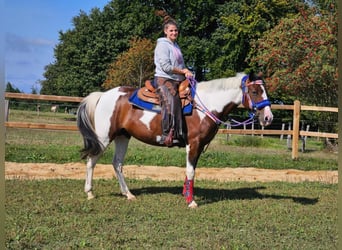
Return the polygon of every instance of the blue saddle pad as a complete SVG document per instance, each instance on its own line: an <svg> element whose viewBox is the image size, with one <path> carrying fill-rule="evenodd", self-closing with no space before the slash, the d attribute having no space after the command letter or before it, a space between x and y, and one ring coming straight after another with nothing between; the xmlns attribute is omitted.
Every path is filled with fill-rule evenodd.
<svg viewBox="0 0 342 250"><path fill-rule="evenodd" d="M160 105L152 104L154 103L147 102L139 98L137 92L138 94L138 90L136 90L129 99L129 102L134 105L140 108L158 113L162 112L161 111L161 109ZM193 105L191 102L190 103L185 106L184 106L182 110L184 115L188 115L192 113ZM194 96L195 92L192 87L191 89L191 93L192 97Z"/></svg>

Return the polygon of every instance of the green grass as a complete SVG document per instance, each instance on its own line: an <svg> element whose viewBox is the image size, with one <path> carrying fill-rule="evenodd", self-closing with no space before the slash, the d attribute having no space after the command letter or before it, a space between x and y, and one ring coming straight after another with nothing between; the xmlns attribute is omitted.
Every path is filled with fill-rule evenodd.
<svg viewBox="0 0 342 250"><path fill-rule="evenodd" d="M6 180L6 221L5 228L7 249L174 249L320 249L337 249L337 185L330 185L306 182L297 184L283 183L263 183L196 181L195 197L200 206L195 210L188 210L181 194L182 182L173 182L129 179L128 184L137 197L136 201L130 202L120 195L117 180L95 180L97 198L88 202L83 191L83 181L71 180L52 180L40 181Z"/></svg>
<svg viewBox="0 0 342 250"><path fill-rule="evenodd" d="M40 112L38 113L35 111L19 110L11 109L9 113L9 115L8 120L12 122L25 122L51 124L59 124L72 125L76 125L76 116L72 114L65 113L60 111L55 113L51 112Z"/></svg>
<svg viewBox="0 0 342 250"><path fill-rule="evenodd" d="M227 141L225 135L217 135L210 144L206 151L202 154L198 163L198 167L251 167L271 169L286 169L291 168L303 170L337 170L338 166L337 161L337 154L325 151L322 142L312 139L308 139L307 152L303 153L299 152L299 159L295 161L291 160L291 150L287 149L286 140L280 141L279 138L264 137L264 138L248 136L233 136ZM79 152L83 146L82 138L78 132L66 131L53 131L24 129L6 128L5 160L13 162L47 162L58 163L79 162L81 161ZM143 165L176 166L184 167L186 154L184 148L163 148L146 145L132 138L126 157L125 164ZM100 159L99 163L111 164L114 148L111 145Z"/></svg>

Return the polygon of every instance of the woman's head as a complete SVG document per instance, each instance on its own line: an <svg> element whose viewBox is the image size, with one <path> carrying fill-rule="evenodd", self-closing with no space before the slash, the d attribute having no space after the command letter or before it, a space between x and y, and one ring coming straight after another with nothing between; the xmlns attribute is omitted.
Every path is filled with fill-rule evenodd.
<svg viewBox="0 0 342 250"><path fill-rule="evenodd" d="M177 23L174 19L169 16L165 16L164 19L163 25L163 29L165 36L169 39L174 42L177 39L178 35L179 32Z"/></svg>

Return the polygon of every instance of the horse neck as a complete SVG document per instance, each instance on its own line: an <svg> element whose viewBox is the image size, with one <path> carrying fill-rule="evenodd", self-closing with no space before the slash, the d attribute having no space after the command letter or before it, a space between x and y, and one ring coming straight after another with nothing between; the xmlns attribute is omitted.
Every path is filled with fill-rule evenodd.
<svg viewBox="0 0 342 250"><path fill-rule="evenodd" d="M240 87L241 82L241 78L237 77L232 78L226 78L218 79L206 82L202 82L198 84L197 93L197 98L194 98L196 102L203 105L207 109L212 112L216 112L217 116L220 118L227 115L232 109L241 103L242 99L242 91Z"/></svg>

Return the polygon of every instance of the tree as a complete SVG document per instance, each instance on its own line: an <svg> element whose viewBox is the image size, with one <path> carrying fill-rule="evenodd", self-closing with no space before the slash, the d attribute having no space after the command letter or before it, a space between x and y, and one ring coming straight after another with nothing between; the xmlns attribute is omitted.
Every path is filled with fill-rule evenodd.
<svg viewBox="0 0 342 250"><path fill-rule="evenodd" d="M245 61L246 57L251 53L250 48L251 41L256 40L262 36L264 32L274 27L282 17L290 16L297 12L295 7L298 1L274 0L267 1L259 0L246 0L242 1L229 1L222 5L219 10L219 27L212 35L216 45L214 54L218 57L209 65L210 70L209 74L211 78L222 77L222 75L227 76L243 71L249 67L248 62Z"/></svg>
<svg viewBox="0 0 342 250"><path fill-rule="evenodd" d="M105 89L107 89L122 85L126 85L138 87L141 87L144 81L153 77L154 69L153 56L154 48L154 44L151 40L145 39L136 39L131 40L129 50L124 52L117 57L116 61L110 64L106 79L102 87Z"/></svg>
<svg viewBox="0 0 342 250"><path fill-rule="evenodd" d="M16 93L21 93L21 91L17 88L13 87L11 83L9 82L7 82L5 91L7 92Z"/></svg>
<svg viewBox="0 0 342 250"><path fill-rule="evenodd" d="M46 80L41 81L42 88L40 93L45 94L80 96L84 96L93 91L97 91L102 90L101 86L106 78L106 72L110 63L114 61L119 54L125 51L129 48L129 41L134 37L148 37L156 33L159 28L156 24L160 20L155 16L153 7L143 2L137 0L131 1L125 1L113 0L106 5L102 11L96 8L91 10L89 15L83 12L73 18L73 22L74 28L65 32L60 32L60 42L56 47L54 51L56 61L47 66L44 75Z"/></svg>
<svg viewBox="0 0 342 250"><path fill-rule="evenodd" d="M306 10L302 9L300 14L293 18L284 18L276 27L265 34L263 38L254 43L253 47L257 52L257 56L251 59L251 63L264 69L265 75L267 79L268 87L271 96L290 102L298 98L302 104L324 106L338 106L337 62L337 17L336 10L334 13L322 11L317 15L317 9L312 8ZM336 115L324 112L318 117L310 117L309 120L316 120L337 121Z"/></svg>
<svg viewBox="0 0 342 250"><path fill-rule="evenodd" d="M281 96L287 95L293 98L299 98L303 103L325 106L337 106L337 24L336 15L316 15L316 10L304 10L293 19L284 18L280 24L255 43L254 48L258 48L257 56L252 59L252 64L262 66L268 78L270 91L274 94Z"/></svg>
<svg viewBox="0 0 342 250"><path fill-rule="evenodd" d="M60 33L60 42L55 48L54 52L56 60L45 68L45 80L40 82L42 94L85 96L91 92L103 90L104 85L109 67L113 62L117 61L117 57L130 48L130 40L134 38L145 38L154 41L159 37L164 35L162 29L162 19L157 12L164 11L176 19L180 26L180 34L178 39L187 67L193 70L198 81L233 75L237 71L243 71L250 66L244 59L251 53L250 42L262 36L263 32L275 26L281 18L297 12L296 3L302 1L270 0L266 1L260 0L229 1L219 0L185 0L181 1L147 0L134 0L128 1L112 0L101 10L94 8L89 15L82 12L72 20L74 28Z"/></svg>

